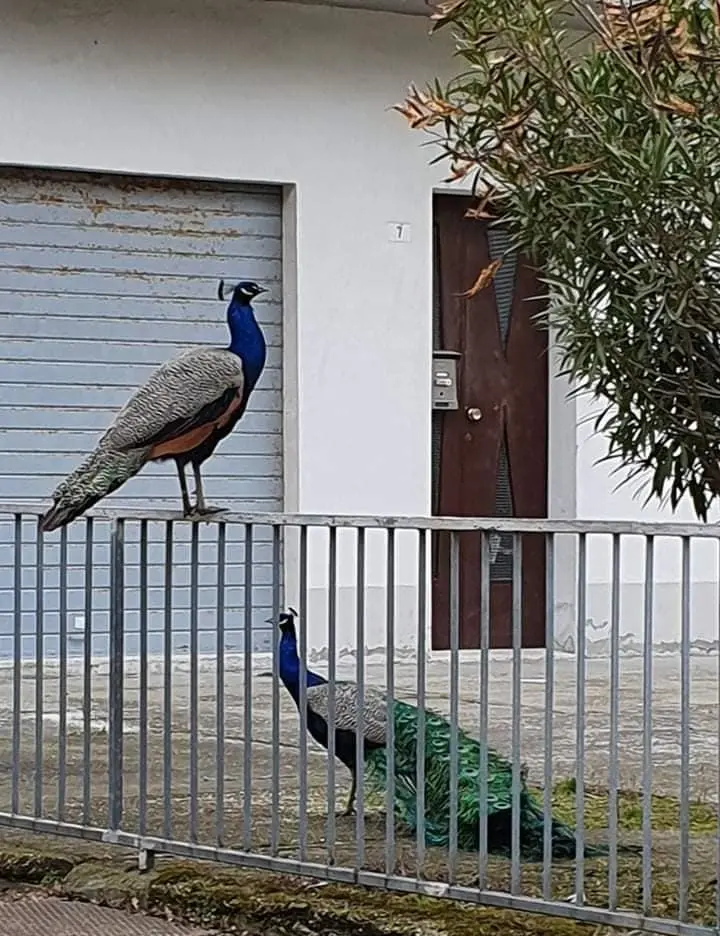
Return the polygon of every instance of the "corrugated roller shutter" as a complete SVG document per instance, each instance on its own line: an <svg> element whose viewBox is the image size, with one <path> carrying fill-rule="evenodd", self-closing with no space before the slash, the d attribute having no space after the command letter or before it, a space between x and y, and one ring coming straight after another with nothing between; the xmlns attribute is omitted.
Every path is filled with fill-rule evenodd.
<svg viewBox="0 0 720 936"><path fill-rule="evenodd" d="M254 278L271 289L256 306L269 346L267 366L243 419L205 465L206 493L211 503L237 509L276 510L282 507L282 425L281 194L279 189L15 170L0 173L0 496L5 500L47 502L54 485L89 452L120 406L157 365L191 344L226 344L225 306L215 299L218 279ZM173 462L147 467L106 502L133 507L179 507L179 490ZM255 549L253 607L256 647L268 647L271 631L263 623L272 604L269 530L264 530ZM208 638L216 625L215 529L200 526L199 628ZM68 529L68 626L71 634L84 607L84 524L77 522ZM174 558L173 622L183 647L189 612L189 526L182 523ZM225 605L227 617L236 624L244 609L243 530L229 529ZM162 627L164 567L164 525L151 523L148 563L150 626ZM45 632L58 634L59 533L46 536L43 559ZM99 523L96 531L93 627L106 630L109 576L107 534ZM0 532L0 635L7 634L12 618L12 525L3 522ZM36 578L36 533L29 522L23 528L23 630L34 632L33 594ZM128 590L127 627L138 627L139 591ZM137 531L128 527L128 558L138 562ZM130 585L138 581L138 569L130 561L126 576Z"/></svg>

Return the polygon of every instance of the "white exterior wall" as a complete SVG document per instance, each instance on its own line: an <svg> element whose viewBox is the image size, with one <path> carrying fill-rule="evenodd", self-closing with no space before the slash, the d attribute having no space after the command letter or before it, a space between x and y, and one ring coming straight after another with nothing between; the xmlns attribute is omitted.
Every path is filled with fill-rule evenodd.
<svg viewBox="0 0 720 936"><path fill-rule="evenodd" d="M285 282L286 423L285 428L286 509L306 512L380 514L428 514L430 501L431 195L446 169L427 166L432 153L388 106L401 99L409 83L452 71L448 34L429 38L427 20L390 14L246 0L192 0L112 3L107 0L17 0L4 4L0 34L0 159L2 163L287 184ZM575 419L560 382L553 386L551 421L551 515L573 516L575 508ZM415 644L415 548L398 536L398 645ZM384 645L383 560L369 555L367 646ZM325 646L323 609L324 553L311 539L310 645ZM340 570L341 647L354 644L354 574L350 556ZM558 602L570 613L572 566L566 561L556 587ZM386 225L397 221L411 224L410 243L390 243ZM290 576L288 602L297 602Z"/></svg>
<svg viewBox="0 0 720 936"><path fill-rule="evenodd" d="M667 503L661 504L654 499L646 503L649 488L647 476L621 484L628 474L619 470L617 463L600 462L607 454L607 440L593 432L590 417L598 408L581 398L578 402L578 431L577 482L578 516L586 519L609 520L625 519L652 522L697 522L691 503L686 497L674 513ZM691 638L692 643L718 641L720 600L718 585L720 557L716 541L695 539L691 545L690 580ZM655 542L655 562L654 643L679 643L682 612L682 556L680 540L663 538ZM641 537L623 538L620 568L620 630L622 635L636 641L642 640L644 607L645 545ZM608 639L611 614L611 549L609 538L594 537L588 546L588 571L587 616L592 622L588 629L588 640L602 641ZM710 513L709 523L720 523L720 510L716 506Z"/></svg>

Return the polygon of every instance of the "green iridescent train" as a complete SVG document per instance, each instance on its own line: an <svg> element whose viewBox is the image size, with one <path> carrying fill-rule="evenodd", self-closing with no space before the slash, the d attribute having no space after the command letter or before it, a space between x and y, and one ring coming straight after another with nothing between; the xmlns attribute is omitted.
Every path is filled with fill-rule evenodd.
<svg viewBox="0 0 720 936"><path fill-rule="evenodd" d="M451 730L449 722L433 712L425 711L425 840L427 845L448 847L450 834L450 756ZM395 816L414 834L417 830L417 791L416 774L419 709L406 703L394 701L395 757ZM481 744L459 728L458 735L457 843L461 850L479 849L480 824ZM488 747L487 756L487 819L488 851L509 856L511 849L512 769L509 762ZM521 776L520 803L520 853L525 861L541 861L543 856L544 818L543 809L528 790L525 778ZM552 856L557 859L574 858L576 851L575 831L554 817L552 823ZM379 791L386 789L387 767L387 748L380 748L366 755L366 776L369 787ZM606 846L585 845L584 852L588 858L607 854Z"/></svg>

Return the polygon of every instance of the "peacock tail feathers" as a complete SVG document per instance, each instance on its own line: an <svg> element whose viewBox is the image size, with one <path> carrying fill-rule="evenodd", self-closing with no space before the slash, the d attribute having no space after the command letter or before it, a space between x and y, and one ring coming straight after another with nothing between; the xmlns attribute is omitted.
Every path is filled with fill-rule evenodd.
<svg viewBox="0 0 720 936"><path fill-rule="evenodd" d="M146 450L119 452L106 449L101 444L78 467L59 484L53 493L53 505L40 520L41 531L49 532L70 522L103 498L114 491L140 470L146 461Z"/></svg>
<svg viewBox="0 0 720 936"><path fill-rule="evenodd" d="M425 711L425 840L427 845L448 847L450 832L450 746L451 730L449 722L434 712ZM394 700L394 769L396 818L414 833L417 828L417 790L416 773L419 723L417 707ZM475 850L479 848L481 756L481 743L458 728L457 842L460 849ZM509 856L511 849L512 765L489 747L487 751L487 810L488 852ZM543 860L544 811L528 790L525 777L520 775L520 849L522 858L529 861ZM387 787L387 749L381 748L368 753L365 760L368 788L379 791ZM558 859L574 857L576 852L575 830L553 818L552 823L552 855ZM608 853L606 847L585 846L585 856L592 857Z"/></svg>

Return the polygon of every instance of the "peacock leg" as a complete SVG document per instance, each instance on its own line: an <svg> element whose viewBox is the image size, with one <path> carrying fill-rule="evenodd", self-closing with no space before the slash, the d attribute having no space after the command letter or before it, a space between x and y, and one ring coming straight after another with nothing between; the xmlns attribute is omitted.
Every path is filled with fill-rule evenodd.
<svg viewBox="0 0 720 936"><path fill-rule="evenodd" d="M351 772L351 788L346 808L342 815L345 816L350 816L354 814L354 807L356 792L356 775L354 771Z"/></svg>
<svg viewBox="0 0 720 936"><path fill-rule="evenodd" d="M200 464L193 462L193 471L195 480L196 500L196 505L193 514L196 517L202 517L224 512L225 508L217 507L206 505L204 496L202 479L200 469Z"/></svg>
<svg viewBox="0 0 720 936"><path fill-rule="evenodd" d="M178 473L181 491L183 507L183 515L188 518L192 513L192 507L190 501L185 474L185 464L179 460L176 460L176 465Z"/></svg>

